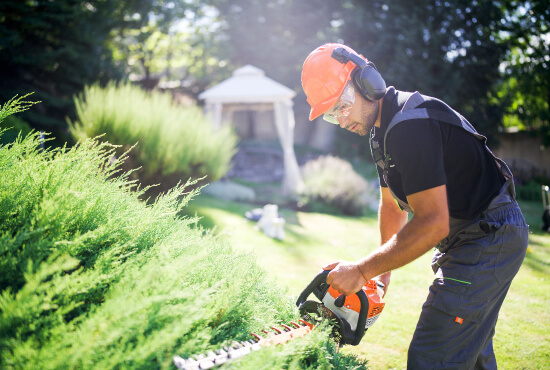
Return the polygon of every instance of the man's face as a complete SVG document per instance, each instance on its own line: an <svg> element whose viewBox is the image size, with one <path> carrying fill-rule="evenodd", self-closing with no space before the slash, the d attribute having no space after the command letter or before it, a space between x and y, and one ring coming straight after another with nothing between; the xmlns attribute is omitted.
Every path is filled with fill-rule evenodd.
<svg viewBox="0 0 550 370"><path fill-rule="evenodd" d="M355 90L355 102L348 116L338 118L338 120L340 127L357 134L363 136L367 135L375 124L379 114L379 105L378 101L372 102L365 99Z"/></svg>

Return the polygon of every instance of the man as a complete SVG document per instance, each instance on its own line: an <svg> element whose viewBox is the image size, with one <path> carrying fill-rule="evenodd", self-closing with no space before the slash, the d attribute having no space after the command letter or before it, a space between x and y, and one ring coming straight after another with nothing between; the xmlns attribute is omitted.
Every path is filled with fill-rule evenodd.
<svg viewBox="0 0 550 370"><path fill-rule="evenodd" d="M520 267L526 252L528 240L528 228L516 202L512 174L504 162L494 156L485 144L486 140L458 113L438 99L388 88L373 64L347 46L340 44L326 44L314 50L303 63L302 84L311 108L310 121L322 115L324 119L362 136L370 134L371 151L378 168L381 191L379 219L382 246L357 262L337 262L325 267L330 273L326 281L344 295L355 294L368 280L376 277L388 287L391 271L409 263L436 246L432 265L435 275L408 351L408 369L454 368L459 369L496 369L492 340L499 311L510 284Z"/></svg>

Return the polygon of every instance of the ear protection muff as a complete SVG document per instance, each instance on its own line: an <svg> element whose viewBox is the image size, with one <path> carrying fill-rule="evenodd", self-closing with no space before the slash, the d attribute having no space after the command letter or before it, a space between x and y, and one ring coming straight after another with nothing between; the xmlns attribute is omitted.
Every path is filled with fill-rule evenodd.
<svg viewBox="0 0 550 370"><path fill-rule="evenodd" d="M366 61L357 54L349 52L343 48L340 47L333 50L331 57L344 64L350 61L357 65L358 68L353 72L351 78L352 80L363 97L370 101L376 101L382 99L386 92L386 84L380 73L377 70L374 63Z"/></svg>

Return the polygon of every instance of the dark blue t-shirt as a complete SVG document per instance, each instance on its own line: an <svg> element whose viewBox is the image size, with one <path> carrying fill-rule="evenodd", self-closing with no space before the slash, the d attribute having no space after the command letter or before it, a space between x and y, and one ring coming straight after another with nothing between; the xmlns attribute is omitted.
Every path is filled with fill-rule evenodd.
<svg viewBox="0 0 550 370"><path fill-rule="evenodd" d="M450 217L462 219L471 219L484 210L498 193L505 181L499 170L493 157L483 142L460 127L430 119L416 119L402 122L391 129L386 140L387 152L391 159L387 177L391 189L401 200L406 200L406 196L446 184ZM389 87L383 102L380 128L374 127L370 138L377 140L383 152L385 130L393 117L404 105L409 94L398 91L393 87ZM439 102L428 98L425 102L418 107L448 111L447 107ZM382 175L382 170L378 168L380 185L387 187Z"/></svg>

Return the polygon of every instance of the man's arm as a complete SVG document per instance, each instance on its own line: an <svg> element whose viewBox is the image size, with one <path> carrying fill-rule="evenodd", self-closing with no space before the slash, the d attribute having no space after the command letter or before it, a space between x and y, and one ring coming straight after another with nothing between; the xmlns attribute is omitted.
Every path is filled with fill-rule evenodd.
<svg viewBox="0 0 550 370"><path fill-rule="evenodd" d="M374 277L405 265L418 258L439 243L449 233L449 216L446 192L446 185L436 187L407 196L408 202L414 212L413 218L396 234L390 237L381 247L374 251L358 262L342 262L335 266L327 278L327 283L331 285L341 293L349 296L360 290L366 282ZM382 237L387 237L393 227L388 225L381 225L381 229L386 228ZM380 221L385 224L386 220Z"/></svg>
<svg viewBox="0 0 550 370"><path fill-rule="evenodd" d="M404 227L407 221L408 213L404 211L402 211L393 197L388 187L380 187L381 195L379 209L379 227L381 238L381 246L387 242ZM384 290L384 296L387 290L390 283L391 271L388 271L375 278L379 280L385 285Z"/></svg>

